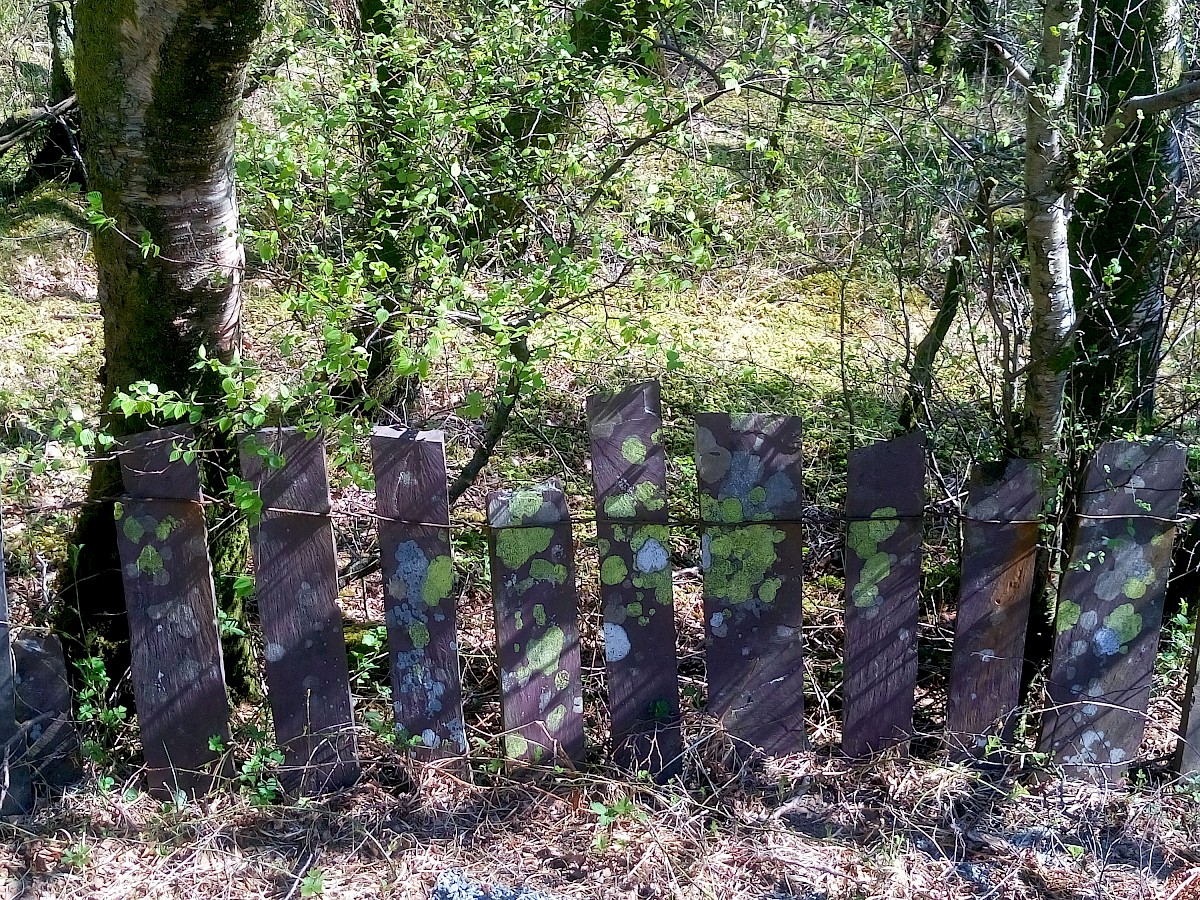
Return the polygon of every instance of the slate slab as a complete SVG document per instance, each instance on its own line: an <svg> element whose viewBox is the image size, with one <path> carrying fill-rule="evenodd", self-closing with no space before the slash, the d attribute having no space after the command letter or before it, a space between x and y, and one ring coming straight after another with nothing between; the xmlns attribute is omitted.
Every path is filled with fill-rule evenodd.
<svg viewBox="0 0 1200 900"><path fill-rule="evenodd" d="M665 453L661 438L660 385L653 381L634 385L616 394L600 394L587 398L593 481L598 520L597 530L613 759L618 766L634 772L645 770L660 780L680 773L682 750L670 542L667 522Z"/></svg>
<svg viewBox="0 0 1200 900"><path fill-rule="evenodd" d="M802 581L804 551L803 542L802 423L798 417L755 414L737 415L710 413L697 416L695 445L701 516L705 524L702 540L703 592L709 711L739 743L741 754L783 755L807 749L804 714L804 677Z"/></svg>

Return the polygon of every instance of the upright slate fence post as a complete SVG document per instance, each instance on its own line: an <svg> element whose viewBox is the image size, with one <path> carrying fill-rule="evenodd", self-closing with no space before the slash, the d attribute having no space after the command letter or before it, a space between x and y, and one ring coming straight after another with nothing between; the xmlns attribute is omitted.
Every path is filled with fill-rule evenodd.
<svg viewBox="0 0 1200 900"><path fill-rule="evenodd" d="M376 489L380 553L386 611L393 704L397 727L402 737L411 740L414 754L427 758L465 755L468 750L462 713L446 468L443 433L376 428L370 438Z"/></svg>
<svg viewBox="0 0 1200 900"><path fill-rule="evenodd" d="M803 505L801 421L796 417L713 413L697 416L696 451L701 517L704 523L702 558L709 710L740 745L741 752L780 755L805 749L802 576L803 570Z"/></svg>
<svg viewBox="0 0 1200 900"><path fill-rule="evenodd" d="M347 654L337 590L337 561L330 515L331 505L323 442L319 436L309 438L295 428L261 430L241 440L241 465L245 477L256 485L263 503L259 521L250 528L254 554L256 594L264 634L268 693L277 739L285 756L285 769L280 779L285 790L294 795L312 795L353 784L359 774L349 682Z"/></svg>
<svg viewBox="0 0 1200 900"><path fill-rule="evenodd" d="M972 473L964 519L960 586L946 725L950 752L958 758L985 758L993 741L1010 741L1020 698L1020 681L1036 560L1041 502L1037 464L1027 460L1010 459L1000 464L977 464Z"/></svg>
<svg viewBox="0 0 1200 900"><path fill-rule="evenodd" d="M911 734L917 669L916 631L918 622L925 470L925 443L923 434L914 432L893 440L853 450L849 456L846 514L848 518L845 561L846 578L843 749L848 756L859 756L897 745L906 751Z"/></svg>
<svg viewBox="0 0 1200 900"><path fill-rule="evenodd" d="M1043 718L1040 747L1070 774L1090 777L1098 781L1120 781L1143 739L1146 713L1152 683L1174 536L1174 525L1186 462L1186 449L1178 443L1158 440L1148 443L1116 441L1103 444L1088 467L1067 569L1061 580L1056 616L1057 635L1048 686L1049 701Z"/></svg>
<svg viewBox="0 0 1200 900"><path fill-rule="evenodd" d="M579 762L585 751L577 601L571 528L564 493L556 481L541 486L494 492L488 498L489 550L500 671L502 711L506 756L515 763L542 763L556 757Z"/></svg>
<svg viewBox="0 0 1200 900"><path fill-rule="evenodd" d="M3 562L3 520L0 514L0 815L20 814L29 810L33 797L25 757L27 745L24 730L17 724L13 656L11 645L11 626Z"/></svg>
<svg viewBox="0 0 1200 900"><path fill-rule="evenodd" d="M189 428L162 428L130 437L118 455L126 495L114 508L131 640L131 671L150 792L158 797L204 793L211 788L218 755L213 740L229 742L228 705L198 466L182 458L193 437Z"/></svg>
<svg viewBox="0 0 1200 900"><path fill-rule="evenodd" d="M670 547L667 523L665 452L661 440L660 388L657 381L635 385L615 395L594 395L587 400L596 510L606 664L614 762L625 769L648 771L655 778L668 778L680 773L682 748Z"/></svg>
<svg viewBox="0 0 1200 900"><path fill-rule="evenodd" d="M1179 742L1175 757L1176 770L1182 775L1191 775L1200 774L1200 640L1194 637L1191 662L1184 698L1181 720Z"/></svg>

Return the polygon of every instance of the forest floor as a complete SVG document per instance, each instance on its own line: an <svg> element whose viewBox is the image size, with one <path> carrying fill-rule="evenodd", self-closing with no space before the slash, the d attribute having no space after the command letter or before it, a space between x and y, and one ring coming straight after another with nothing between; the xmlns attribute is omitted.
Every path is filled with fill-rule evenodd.
<svg viewBox="0 0 1200 900"><path fill-rule="evenodd" d="M594 760L578 771L549 771L522 781L505 776L496 757L499 722L492 629L479 513L485 491L515 481L561 476L581 519L591 510L581 397L601 387L645 377L662 378L672 512L690 516L691 416L700 409L794 413L806 418L807 490L822 507L840 503L849 441L889 436L901 381L893 363L911 324L885 293L830 274L795 276L765 267L707 276L684 294L615 298L622 315L651 318L667 345L679 348L681 365L667 370L659 348L617 357L600 309L583 342L547 365L547 387L520 414L489 469L456 509L465 700L474 753L469 773L409 763L390 742L380 630L382 589L376 577L348 584L342 602L360 637L352 661L365 774L356 788L292 806L273 801L268 774L254 769L268 749L266 706L244 705L234 749L243 774L202 803L161 804L142 792L135 725L129 720L100 734L94 721L82 725L98 747L82 785L44 801L33 816L0 824L0 897L424 898L440 872L458 867L482 881L535 887L554 897L773 900L781 898L1086 898L1195 900L1200 896L1200 784L1173 781L1163 763L1177 719L1187 640L1169 633L1156 682L1148 732L1131 785L1112 789L1064 781L1038 769L1032 753L1016 752L1003 770L985 773L950 763L939 746L952 623L956 531L945 521L928 524L922 616L918 735L910 758L888 755L857 764L837 754L841 640L840 534L812 529L806 583L807 720L814 751L742 766L702 710L704 678L697 535L683 527L673 537L687 756L683 781L659 787L610 770L600 761L606 728L592 533L579 534L586 703ZM67 442L51 438L55 422L97 417L101 330L86 230L71 202L51 192L0 219L0 447L6 568L15 625L45 625L55 570L66 560L71 506L85 495L86 459ZM453 464L465 456L480 424L459 414L465 395L488 387L490 372L461 375L447 362L421 389L422 425L446 429ZM343 564L368 551L371 494L343 481L334 489ZM266 367L281 366L277 303L266 285L256 287L247 316L246 354ZM939 475L930 488L954 496L972 447L949 441L934 450ZM964 418L947 429L968 431L973 398L965 386L957 399Z"/></svg>

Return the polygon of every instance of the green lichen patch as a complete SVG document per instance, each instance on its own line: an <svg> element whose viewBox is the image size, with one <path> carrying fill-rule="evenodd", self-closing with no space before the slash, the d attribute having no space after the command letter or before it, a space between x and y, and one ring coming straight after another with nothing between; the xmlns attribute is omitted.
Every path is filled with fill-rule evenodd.
<svg viewBox="0 0 1200 900"><path fill-rule="evenodd" d="M508 528L498 530L496 534L496 549L497 555L507 568L514 570L518 569L536 555L545 551L549 546L553 538L552 528L533 527L531 528Z"/></svg>
<svg viewBox="0 0 1200 900"><path fill-rule="evenodd" d="M634 497L630 494L622 494L606 498L604 504L604 510L606 515L612 518L633 518L637 512Z"/></svg>
<svg viewBox="0 0 1200 900"><path fill-rule="evenodd" d="M520 758L527 755L529 748L528 741L520 734L513 733L505 736L505 750L508 757L515 758Z"/></svg>
<svg viewBox="0 0 1200 900"><path fill-rule="evenodd" d="M408 631L409 637L413 647L417 649L423 649L428 646L430 639L430 634L427 624L420 622L416 622L409 626Z"/></svg>
<svg viewBox="0 0 1200 900"><path fill-rule="evenodd" d="M607 585L617 585L624 581L628 574L628 567L624 559L617 555L610 555L603 559L601 565L601 581Z"/></svg>
<svg viewBox="0 0 1200 900"><path fill-rule="evenodd" d="M1104 627L1111 629L1122 645L1127 644L1133 640L1140 634L1143 624L1143 618L1135 609L1131 602L1117 606L1104 620Z"/></svg>
<svg viewBox="0 0 1200 900"><path fill-rule="evenodd" d="M159 541L166 541L170 536L172 532L179 524L177 520L171 516L167 516L155 526L155 535Z"/></svg>
<svg viewBox="0 0 1200 900"><path fill-rule="evenodd" d="M516 490L509 501L509 511L514 523L519 524L535 516L539 511L543 503L543 497L540 490L529 488Z"/></svg>
<svg viewBox="0 0 1200 900"><path fill-rule="evenodd" d="M563 584L566 579L566 567L562 564L557 564L543 558L535 558L530 563L529 568L530 580L535 581L550 582L556 584Z"/></svg>
<svg viewBox="0 0 1200 900"><path fill-rule="evenodd" d="M549 626L542 635L530 639L526 649L524 664L517 669L518 680L524 684L535 672L549 676L560 668L561 657L565 643L565 634L559 626Z"/></svg>
<svg viewBox="0 0 1200 900"><path fill-rule="evenodd" d="M453 562L451 557L447 555L439 555L430 561L421 592L423 601L430 606L436 606L451 594L453 583Z"/></svg>
<svg viewBox="0 0 1200 900"><path fill-rule="evenodd" d="M895 555L884 552L876 552L864 560L858 581L852 589L852 601L856 607L867 609L879 606L884 601L879 587L891 573L891 566L898 560Z"/></svg>
<svg viewBox="0 0 1200 900"><path fill-rule="evenodd" d="M630 436L623 441L620 452L623 458L628 462L634 464L641 464L645 462L647 457L647 448L645 443L637 436Z"/></svg>
<svg viewBox="0 0 1200 900"><path fill-rule="evenodd" d="M1056 629L1058 633L1063 633L1074 627L1079 621L1082 614L1082 609L1080 605L1072 601L1063 599L1059 603L1056 618Z"/></svg>
<svg viewBox="0 0 1200 900"><path fill-rule="evenodd" d="M560 730L564 723L566 718L566 706L559 704L551 709L548 713L545 720L548 730L552 732L556 732Z"/></svg>
<svg viewBox="0 0 1200 900"><path fill-rule="evenodd" d="M138 571L153 576L157 575L163 571L165 564L163 558L156 548L151 545L145 545L140 553L136 561L136 567Z"/></svg>
<svg viewBox="0 0 1200 900"><path fill-rule="evenodd" d="M705 562L705 593L714 599L735 604L746 603L756 598L760 587L777 559L775 545L783 541L786 533L769 525L751 525L741 528L724 530L706 535Z"/></svg>
<svg viewBox="0 0 1200 900"><path fill-rule="evenodd" d="M542 604L536 604L533 610L534 622L540 627L544 627L547 622L547 617L544 605Z"/></svg>
<svg viewBox="0 0 1200 900"><path fill-rule="evenodd" d="M897 510L893 507L885 507L874 510L869 520L862 520L849 523L847 531L847 545L860 559L865 561L879 552L879 544L893 536L900 524L896 518Z"/></svg>
<svg viewBox="0 0 1200 900"><path fill-rule="evenodd" d="M146 534L146 530L135 515L124 519L122 527L123 532L128 540L135 545L139 543Z"/></svg>

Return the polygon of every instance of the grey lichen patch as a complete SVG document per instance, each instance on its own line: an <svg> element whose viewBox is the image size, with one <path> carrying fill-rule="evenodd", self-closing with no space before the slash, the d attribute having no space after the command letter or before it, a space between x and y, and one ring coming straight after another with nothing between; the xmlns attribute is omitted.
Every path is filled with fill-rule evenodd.
<svg viewBox="0 0 1200 900"><path fill-rule="evenodd" d="M152 605L147 608L147 614L151 621L159 628L169 628L175 636L187 640L194 638L200 634L201 628L194 611L191 606L186 603L177 601L169 601Z"/></svg>

